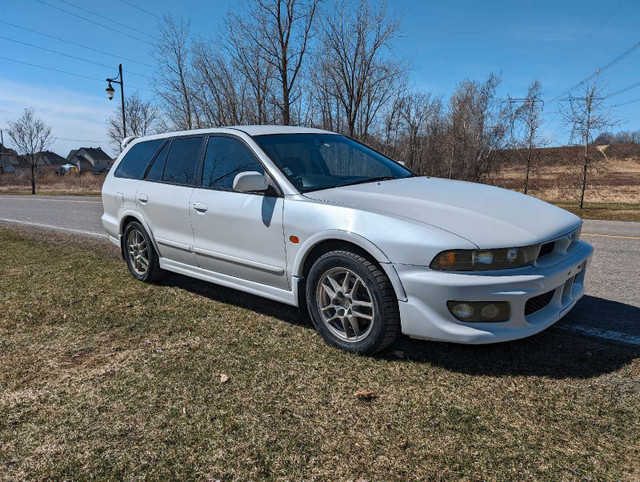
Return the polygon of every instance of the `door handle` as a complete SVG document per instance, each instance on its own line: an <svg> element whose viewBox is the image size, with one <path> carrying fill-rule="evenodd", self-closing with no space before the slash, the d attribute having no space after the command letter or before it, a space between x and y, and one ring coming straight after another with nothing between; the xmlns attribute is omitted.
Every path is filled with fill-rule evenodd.
<svg viewBox="0 0 640 482"><path fill-rule="evenodd" d="M202 202L197 202L193 203L193 208L197 211L203 213L207 211L208 210L208 206L206 203Z"/></svg>
<svg viewBox="0 0 640 482"><path fill-rule="evenodd" d="M143 204L148 202L148 197L146 194L140 193L142 194L138 194L138 200Z"/></svg>

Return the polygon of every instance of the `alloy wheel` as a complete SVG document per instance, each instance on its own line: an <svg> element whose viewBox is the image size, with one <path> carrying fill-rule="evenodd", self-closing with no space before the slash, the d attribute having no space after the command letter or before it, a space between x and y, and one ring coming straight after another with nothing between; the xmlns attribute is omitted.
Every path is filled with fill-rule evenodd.
<svg viewBox="0 0 640 482"><path fill-rule="evenodd" d="M128 234L127 243L128 252L132 267L136 274L142 276L147 272L149 265L149 249L143 233L136 229L132 229Z"/></svg>
<svg viewBox="0 0 640 482"><path fill-rule="evenodd" d="M354 343L365 339L372 330L375 319L375 310L370 290L359 276L351 270L340 267L330 269L324 273L317 284L316 297L317 305L323 321L332 334L345 341Z"/></svg>

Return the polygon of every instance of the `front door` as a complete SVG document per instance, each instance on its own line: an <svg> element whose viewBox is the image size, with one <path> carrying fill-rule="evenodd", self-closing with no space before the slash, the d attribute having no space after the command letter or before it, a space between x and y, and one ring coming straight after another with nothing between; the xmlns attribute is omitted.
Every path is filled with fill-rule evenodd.
<svg viewBox="0 0 640 482"><path fill-rule="evenodd" d="M229 136L210 136L207 143L202 174L202 186L195 189L191 198L191 220L194 236L194 248L199 266L207 270L284 289L289 289L285 268L286 264L283 228L283 198L263 193L241 193L233 191L233 180L238 173L249 171L265 172L263 168L248 146L242 140Z"/></svg>

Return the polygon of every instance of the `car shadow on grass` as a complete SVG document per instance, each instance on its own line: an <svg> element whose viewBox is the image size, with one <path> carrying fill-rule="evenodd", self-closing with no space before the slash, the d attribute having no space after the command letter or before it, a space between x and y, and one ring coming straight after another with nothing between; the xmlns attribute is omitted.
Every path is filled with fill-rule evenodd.
<svg viewBox="0 0 640 482"><path fill-rule="evenodd" d="M396 363L415 362L427 363L454 371L473 375L496 376L540 376L560 379L569 378L584 379L614 372L640 357L640 348L636 347L611 345L595 339L552 329L534 336L511 342L487 345L464 345L416 340L401 336L393 345L375 357ZM162 284L180 288L211 300L229 304L300 326L314 329L308 317L296 308L249 294L176 274L170 274ZM593 313L606 313L613 318L638 316L640 309L620 303L586 296L581 302L589 306L595 305Z"/></svg>
<svg viewBox="0 0 640 482"><path fill-rule="evenodd" d="M279 319L288 323L313 329L311 322L307 316L295 307L281 303L240 291L182 275L172 273L168 273L162 284L183 289L211 300L228 304L256 312L261 314Z"/></svg>

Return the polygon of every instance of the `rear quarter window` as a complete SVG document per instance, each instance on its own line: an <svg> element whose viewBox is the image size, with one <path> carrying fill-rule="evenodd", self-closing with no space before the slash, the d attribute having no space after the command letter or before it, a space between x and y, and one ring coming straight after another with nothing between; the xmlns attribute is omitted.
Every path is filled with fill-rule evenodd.
<svg viewBox="0 0 640 482"><path fill-rule="evenodd" d="M135 179L142 178L147 166L155 153L164 141L164 139L157 139L153 140L140 142L131 147L118 166L114 174L115 177Z"/></svg>

